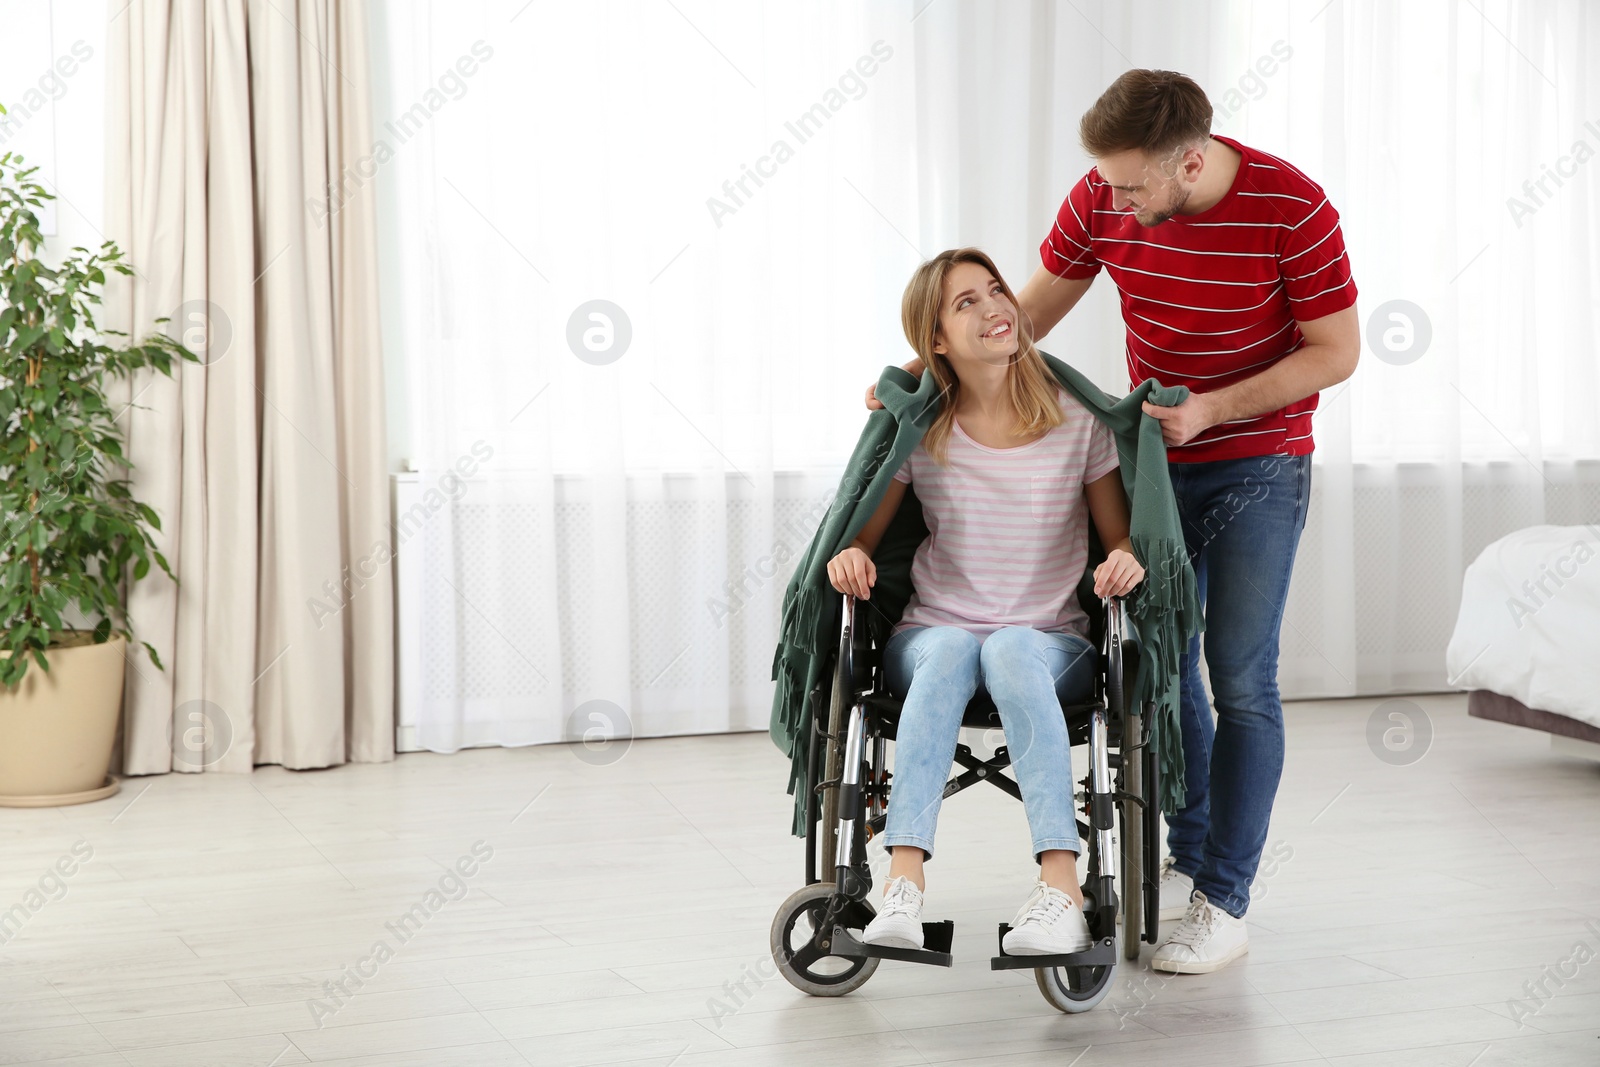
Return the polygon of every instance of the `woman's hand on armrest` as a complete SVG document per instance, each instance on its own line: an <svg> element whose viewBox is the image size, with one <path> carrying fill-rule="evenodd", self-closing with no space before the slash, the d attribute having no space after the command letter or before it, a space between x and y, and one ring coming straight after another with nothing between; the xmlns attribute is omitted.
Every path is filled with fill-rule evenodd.
<svg viewBox="0 0 1600 1067"><path fill-rule="evenodd" d="M835 590L853 595L861 599L870 599L870 589L876 580L876 571L871 555L896 514L905 495L907 482L891 480L877 509L856 538L827 564L827 570L830 581Z"/></svg>
<svg viewBox="0 0 1600 1067"><path fill-rule="evenodd" d="M1145 577L1145 569L1132 553L1128 501L1121 482L1119 467L1113 469L1084 487L1090 514L1102 544L1108 547L1107 557L1095 570L1094 593L1101 597L1125 595Z"/></svg>
<svg viewBox="0 0 1600 1067"><path fill-rule="evenodd" d="M870 588L876 582L876 569L869 555L857 545L852 544L833 558L827 565L828 574L833 588L842 593L850 594L864 600L870 599Z"/></svg>
<svg viewBox="0 0 1600 1067"><path fill-rule="evenodd" d="M868 385L865 395L866 406L870 410L876 410L885 406L875 397L876 381ZM903 365L903 369L915 376L920 376L925 366L920 359L915 358Z"/></svg>
<svg viewBox="0 0 1600 1067"><path fill-rule="evenodd" d="M1124 595L1129 592L1143 580L1145 573L1144 569L1128 548L1115 548L1110 551L1106 559L1095 570L1095 594L1103 598Z"/></svg>

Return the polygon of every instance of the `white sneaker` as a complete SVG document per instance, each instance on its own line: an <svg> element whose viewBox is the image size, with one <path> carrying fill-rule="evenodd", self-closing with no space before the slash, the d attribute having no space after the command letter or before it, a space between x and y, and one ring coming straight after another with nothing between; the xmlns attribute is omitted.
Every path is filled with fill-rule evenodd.
<svg viewBox="0 0 1600 1067"><path fill-rule="evenodd" d="M897 948L922 949L924 945L921 921L923 894L908 878L899 875L888 885L877 915L865 928L860 939L863 943Z"/></svg>
<svg viewBox="0 0 1600 1067"><path fill-rule="evenodd" d="M1003 939L1003 952L1012 955L1052 955L1085 951L1092 942L1084 913L1064 891L1049 886L1041 879L1035 885L1032 893L1012 921L1012 928Z"/></svg>
<svg viewBox="0 0 1600 1067"><path fill-rule="evenodd" d="M1193 878L1175 869L1173 857L1169 856L1162 861L1160 880L1160 921L1168 921L1182 918L1187 914L1193 890Z"/></svg>
<svg viewBox="0 0 1600 1067"><path fill-rule="evenodd" d="M1153 955L1151 965L1152 969L1173 973L1194 974L1215 972L1248 952L1248 939L1245 920L1234 917L1210 903L1202 892L1196 891L1188 910L1181 923Z"/></svg>

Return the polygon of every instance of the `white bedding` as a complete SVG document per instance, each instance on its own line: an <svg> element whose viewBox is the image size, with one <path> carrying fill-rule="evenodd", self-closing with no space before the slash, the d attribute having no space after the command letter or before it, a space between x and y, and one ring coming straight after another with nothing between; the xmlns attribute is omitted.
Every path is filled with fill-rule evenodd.
<svg viewBox="0 0 1600 1067"><path fill-rule="evenodd" d="M1490 544L1465 571L1461 607L1445 660L1450 684L1468 689L1484 689L1515 698L1531 708L1559 713L1600 727L1600 525L1584 526L1537 526L1518 531Z"/></svg>

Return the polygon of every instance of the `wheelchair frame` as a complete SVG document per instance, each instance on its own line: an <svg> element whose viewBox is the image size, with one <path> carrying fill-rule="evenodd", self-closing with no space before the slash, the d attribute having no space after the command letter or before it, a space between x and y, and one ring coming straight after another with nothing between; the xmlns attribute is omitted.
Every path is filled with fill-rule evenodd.
<svg viewBox="0 0 1600 1067"><path fill-rule="evenodd" d="M953 922L925 922L923 950L867 945L854 936L876 913L865 903L873 882L865 852L866 840L884 829L892 779L885 762L887 741L895 734L902 702L889 693L865 606L842 593L838 653L822 677L833 680L824 723L821 685L809 695L813 711L808 741L806 886L787 899L774 919L770 940L775 961L789 983L813 995L840 996L861 987L884 958L950 967ZM1000 954L991 959L991 969L1033 969L1042 994L1058 1011L1088 1011L1107 995L1115 971L1118 910L1124 911L1123 955L1137 960L1141 941L1156 943L1159 925L1159 816L1158 763L1145 732L1151 710L1124 707L1139 649L1127 633L1120 598L1103 598L1099 617L1090 610L1091 639L1101 649L1092 700L1063 707L1072 746L1088 745L1089 765L1074 794L1080 839L1087 847L1088 872L1082 888L1092 943L1084 952L1049 956ZM985 780L1020 801L1022 792L1015 779L1002 773L1011 764L1007 745L984 761L958 741L953 760L964 769L946 784L945 798ZM963 729L1001 725L988 694L979 692L963 713Z"/></svg>

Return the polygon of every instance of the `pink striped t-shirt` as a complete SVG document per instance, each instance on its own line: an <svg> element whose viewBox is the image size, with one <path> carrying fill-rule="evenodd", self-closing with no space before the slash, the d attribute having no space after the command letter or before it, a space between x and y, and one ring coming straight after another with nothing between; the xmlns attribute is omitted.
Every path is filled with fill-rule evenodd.
<svg viewBox="0 0 1600 1067"><path fill-rule="evenodd" d="M1065 391L1057 390L1065 421L1037 440L1015 448L990 448L970 438L956 421L948 441L947 466L940 466L920 443L893 478L914 484L930 533L915 552L911 573L914 590L895 632L913 626L958 626L983 637L1003 626L1026 626L1042 631L1088 634L1088 619L1077 600L1076 587L1086 568L1089 516L1083 487L1119 467L1115 440L1109 429Z"/></svg>

